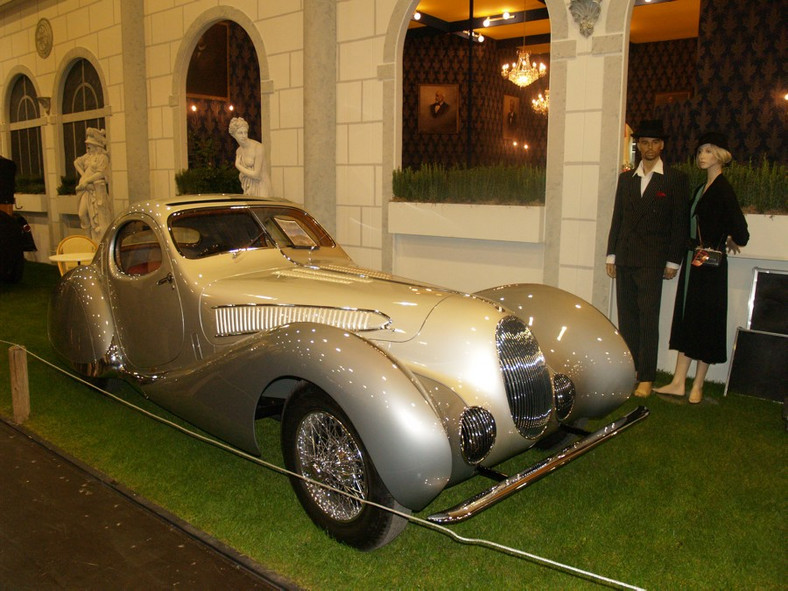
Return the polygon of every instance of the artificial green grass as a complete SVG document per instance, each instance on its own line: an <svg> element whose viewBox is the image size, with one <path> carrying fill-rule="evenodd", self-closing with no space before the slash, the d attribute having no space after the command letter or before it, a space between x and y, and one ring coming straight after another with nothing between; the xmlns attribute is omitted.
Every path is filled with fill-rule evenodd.
<svg viewBox="0 0 788 591"><path fill-rule="evenodd" d="M645 401L652 416L602 446L472 520L450 528L461 536L486 539L639 587L653 589L783 589L786 581L786 435L779 404L740 395L722 396L722 385L709 385L703 404L691 406L653 396ZM300 585L314 589L595 589L600 584L540 563L457 542L430 529L411 524L390 546L365 554L335 543L314 527L294 497L286 477L162 425L30 358L31 416L25 427L152 501ZM28 263L22 284L0 287L0 339L25 345L33 353L59 364L46 338L46 302L58 276L55 267ZM489 484L478 477L443 493L420 517L458 502ZM281 466L278 423L269 419L258 424L264 459ZM7 353L0 354L0 414L12 416ZM517 472L545 454L534 450L506 462L501 470ZM169 417L122 383L115 388L117 396ZM630 400L615 417L644 401Z"/></svg>

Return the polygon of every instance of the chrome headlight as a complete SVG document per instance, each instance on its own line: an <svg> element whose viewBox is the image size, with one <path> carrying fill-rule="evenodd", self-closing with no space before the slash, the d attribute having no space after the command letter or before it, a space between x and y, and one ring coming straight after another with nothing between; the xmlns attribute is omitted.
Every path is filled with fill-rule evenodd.
<svg viewBox="0 0 788 591"><path fill-rule="evenodd" d="M495 420L491 413L483 408L474 406L463 410L460 423L461 427L460 434L461 449L464 460L472 465L478 464L486 457L495 442L496 434Z"/></svg>
<svg viewBox="0 0 788 591"><path fill-rule="evenodd" d="M575 388L571 379L564 374L556 373L553 377L553 382L556 410L558 420L562 421L566 419L573 409L576 396Z"/></svg>

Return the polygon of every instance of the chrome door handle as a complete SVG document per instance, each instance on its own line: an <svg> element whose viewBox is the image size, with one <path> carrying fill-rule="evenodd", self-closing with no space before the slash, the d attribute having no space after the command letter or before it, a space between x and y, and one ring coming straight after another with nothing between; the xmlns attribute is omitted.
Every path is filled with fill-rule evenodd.
<svg viewBox="0 0 788 591"><path fill-rule="evenodd" d="M166 276L161 279L157 281L157 285L162 285L168 282L174 286L174 278L171 272L168 272Z"/></svg>

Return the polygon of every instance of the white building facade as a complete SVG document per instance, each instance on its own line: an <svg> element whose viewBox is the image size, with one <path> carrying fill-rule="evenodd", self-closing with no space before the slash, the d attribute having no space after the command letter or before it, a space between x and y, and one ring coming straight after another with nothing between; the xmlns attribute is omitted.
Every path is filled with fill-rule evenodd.
<svg viewBox="0 0 788 591"><path fill-rule="evenodd" d="M611 311L611 283L604 271L604 253L622 145L631 0L605 0L591 35L583 35L563 0L546 0L551 22L550 114L548 138L546 205L541 215L539 241L500 240L493 226L488 236L454 241L445 236L414 237L389 225L392 171L401 163L402 93L402 54L408 24L419 0L101 0L0 0L0 153L10 158L14 131L39 128L46 195L17 197L34 228L42 262L64 235L80 232L73 199L56 192L68 163L67 125L77 117L104 121L111 164L111 196L116 213L134 201L176 195L175 173L187 167L186 78L189 61L201 35L217 21L232 20L244 29L254 45L260 68L262 139L267 146L275 194L303 204L322 221L359 265L392 271L417 270L421 279L471 291L510 277L512 281L543 281L574 292L606 312ZM67 75L80 59L94 68L103 94L103 106L74 115L64 103ZM785 261L731 263L731 331L741 322L753 266L788 269ZM19 123L12 115L12 90L21 76L30 81L37 98L39 117ZM672 301L668 292L663 303L663 346L659 365L671 371L674 358L665 351ZM447 264L442 248L453 252L458 264ZM722 365L709 377L724 380Z"/></svg>

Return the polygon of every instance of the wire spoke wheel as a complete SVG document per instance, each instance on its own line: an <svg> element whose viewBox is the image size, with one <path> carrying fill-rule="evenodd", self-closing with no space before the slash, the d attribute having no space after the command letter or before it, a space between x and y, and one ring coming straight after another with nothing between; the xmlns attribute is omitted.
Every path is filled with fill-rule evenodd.
<svg viewBox="0 0 788 591"><path fill-rule="evenodd" d="M354 439L342 423L329 413L323 412L313 412L305 417L298 428L296 439L297 460L303 475L313 480L324 484L331 488L322 487L315 484L307 483L306 487L317 505L332 518L338 521L350 521L357 518L364 505L356 499L366 499L368 491L363 458L360 450Z"/></svg>
<svg viewBox="0 0 788 591"><path fill-rule="evenodd" d="M340 406L325 392L311 384L306 384L291 395L285 407L282 420L282 448L285 465L290 471L303 477L290 476L291 484L302 506L313 522L339 541L361 550L371 550L385 545L401 533L407 524L405 517L369 504L365 500L409 515L410 511L394 499L382 480L362 440L351 421Z"/></svg>

